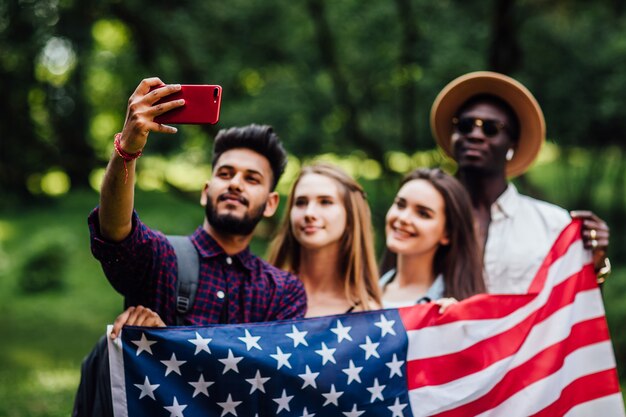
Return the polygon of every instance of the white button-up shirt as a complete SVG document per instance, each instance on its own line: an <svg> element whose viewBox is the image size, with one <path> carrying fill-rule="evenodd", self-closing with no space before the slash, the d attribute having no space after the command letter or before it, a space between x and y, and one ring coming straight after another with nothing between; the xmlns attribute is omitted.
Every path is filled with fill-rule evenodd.
<svg viewBox="0 0 626 417"><path fill-rule="evenodd" d="M485 282L489 293L525 293L555 240L563 229L571 220L568 211L555 205L526 196L520 194L514 185L510 184L504 192L491 207L491 216L484 256Z"/></svg>

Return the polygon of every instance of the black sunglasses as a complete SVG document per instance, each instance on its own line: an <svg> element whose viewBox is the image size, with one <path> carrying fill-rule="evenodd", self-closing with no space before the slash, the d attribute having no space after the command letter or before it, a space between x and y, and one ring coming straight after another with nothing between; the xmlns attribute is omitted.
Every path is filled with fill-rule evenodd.
<svg viewBox="0 0 626 417"><path fill-rule="evenodd" d="M499 121L490 119L484 119L469 117L458 118L454 117L452 123L457 131L462 134L468 134L472 132L475 126L480 127L483 133L486 137L493 137L506 128L505 124Z"/></svg>

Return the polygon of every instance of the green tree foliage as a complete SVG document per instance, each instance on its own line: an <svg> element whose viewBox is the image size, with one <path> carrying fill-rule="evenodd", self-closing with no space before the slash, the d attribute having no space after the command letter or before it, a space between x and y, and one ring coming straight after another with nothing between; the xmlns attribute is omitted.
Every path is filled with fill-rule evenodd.
<svg viewBox="0 0 626 417"><path fill-rule="evenodd" d="M107 158L112 134L121 127L126 99L141 78L158 74L165 82L220 83L225 87L221 126L259 121L273 124L286 137L291 152L301 157L326 152L347 153L357 148L382 162L388 150L409 152L434 146L428 128L428 110L436 93L449 79L469 70L490 69L510 73L525 82L538 96L546 112L550 136L563 145L595 146L620 143L620 134L626 127L626 115L620 104L626 81L620 70L624 47L622 10L617 2L588 2L564 1L549 3L528 0L458 1L399 0L365 4L355 1L330 2L326 0L246 2L192 1L75 1L0 1L0 58L2 83L12 96L1 103L5 139L1 183L12 191L26 191L27 176L60 165L75 185L84 185L96 159ZM179 141L157 141L152 151L169 153L180 150ZM217 127L206 127L205 140L214 134Z"/></svg>
<svg viewBox="0 0 626 417"><path fill-rule="evenodd" d="M292 153L303 156L327 152L347 153L356 148L383 162L386 151L410 152L433 147L428 125L428 110L437 91L450 79L469 70L490 69L510 73L525 82L538 96L546 112L550 136L563 145L595 146L620 143L620 133L626 128L625 115L620 105L626 81L620 70L624 54L623 21L620 3L563 1L550 3L527 0L457 1L398 0L365 4L354 1L331 2L326 0L248 2L240 0L225 3L213 0L172 2L118 1L6 1L0 2L0 77L12 97L3 101L1 118L5 134L1 183L12 191L26 191L27 176L53 166L62 166L74 185L84 185L96 158L105 159L110 149L110 135L121 126L126 99L141 78L158 74L165 82L220 83L225 87L221 126L258 121L272 123L286 138ZM181 148L176 141L158 141L155 152L175 152ZM207 127L206 139L215 134L216 127Z"/></svg>
<svg viewBox="0 0 626 417"><path fill-rule="evenodd" d="M427 117L436 93L451 79L470 70L490 69L511 74L526 83L537 96L546 113L549 140L559 145L566 161L582 146L593 156L584 176L575 162L562 171L562 189L570 190L564 196L542 196L568 207L596 209L615 225L625 201L624 163L606 164L602 156L609 145L622 149L622 135L626 128L626 109L621 104L626 88L626 76L622 70L625 53L623 1L541 1L527 0L457 1L396 0L389 2L307 0L297 3L283 0L250 1L184 0L177 2L134 0L71 1L35 0L0 0L0 82L6 94L0 105L1 146L0 159L0 186L11 195L27 195L38 189L37 182L51 171L63 171L73 187L87 185L92 169L103 166L111 151L111 137L122 127L126 101L141 78L158 75L166 82L218 83L225 87L220 125L184 129L174 138L154 135L149 146L150 155L194 154L194 163L207 162L210 142L218 127L257 122L272 124L287 143L288 151L301 158L329 152L346 155L356 150L381 163L384 177L395 171L388 164L390 152L411 153L434 148ZM615 191L607 198L599 198L598 178L608 179ZM523 178L520 186L533 194L541 191Z"/></svg>

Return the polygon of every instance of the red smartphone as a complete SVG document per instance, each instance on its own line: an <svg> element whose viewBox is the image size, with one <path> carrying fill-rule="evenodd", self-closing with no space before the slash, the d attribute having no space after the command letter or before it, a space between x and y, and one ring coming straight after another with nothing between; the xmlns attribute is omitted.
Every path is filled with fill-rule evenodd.
<svg viewBox="0 0 626 417"><path fill-rule="evenodd" d="M154 121L163 124L215 124L219 121L219 116L222 92L221 86L217 85L181 85L181 90L177 92L164 97L155 104L167 102L174 100L181 99L185 99L185 105L181 107L174 109L155 117Z"/></svg>

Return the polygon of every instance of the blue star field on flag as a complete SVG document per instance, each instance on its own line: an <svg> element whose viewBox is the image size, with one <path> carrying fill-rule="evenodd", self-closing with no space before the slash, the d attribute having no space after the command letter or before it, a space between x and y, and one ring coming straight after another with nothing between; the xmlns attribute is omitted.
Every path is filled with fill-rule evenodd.
<svg viewBox="0 0 626 417"><path fill-rule="evenodd" d="M407 337L396 309L381 311L281 322L223 326L152 328L124 327L121 339L125 367L123 376L126 407L116 407L116 416L161 416L180 417L211 416L260 417L264 416L333 417L383 416L396 417L411 416L405 377Z"/></svg>

